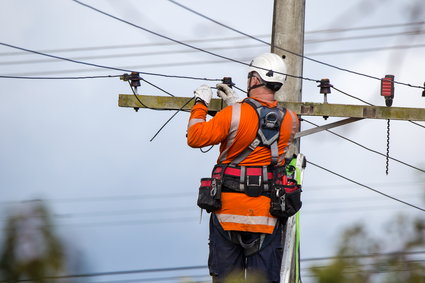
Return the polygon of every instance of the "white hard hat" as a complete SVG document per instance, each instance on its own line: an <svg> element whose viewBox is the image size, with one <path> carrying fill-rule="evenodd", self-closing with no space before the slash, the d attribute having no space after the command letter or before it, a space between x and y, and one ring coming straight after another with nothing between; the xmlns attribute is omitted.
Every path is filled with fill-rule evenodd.
<svg viewBox="0 0 425 283"><path fill-rule="evenodd" d="M267 82L279 83L283 84L286 79L287 66L283 59L279 55L272 53L264 53L254 58L251 62L248 68L248 74L254 71L260 75L261 79Z"/></svg>

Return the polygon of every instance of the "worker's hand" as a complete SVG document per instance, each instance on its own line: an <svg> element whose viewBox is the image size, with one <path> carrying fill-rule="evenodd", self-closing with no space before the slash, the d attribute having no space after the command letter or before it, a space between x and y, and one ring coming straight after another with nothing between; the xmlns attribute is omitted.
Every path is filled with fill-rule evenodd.
<svg viewBox="0 0 425 283"><path fill-rule="evenodd" d="M195 102L200 100L207 106L209 105L212 95L212 91L210 87L207 85L203 84L194 91L195 98Z"/></svg>
<svg viewBox="0 0 425 283"><path fill-rule="evenodd" d="M217 95L221 98L222 98L225 103L229 106L230 105L232 105L239 101L239 98L232 88L231 88L226 84L218 84L216 85L217 89Z"/></svg>

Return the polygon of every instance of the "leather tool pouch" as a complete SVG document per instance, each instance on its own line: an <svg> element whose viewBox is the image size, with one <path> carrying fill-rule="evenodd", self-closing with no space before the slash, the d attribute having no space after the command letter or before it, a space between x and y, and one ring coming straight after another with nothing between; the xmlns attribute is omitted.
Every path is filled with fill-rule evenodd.
<svg viewBox="0 0 425 283"><path fill-rule="evenodd" d="M205 209L209 213L215 211L221 208L221 187L220 180L213 178L202 178L200 184L198 197L197 204L201 209Z"/></svg>

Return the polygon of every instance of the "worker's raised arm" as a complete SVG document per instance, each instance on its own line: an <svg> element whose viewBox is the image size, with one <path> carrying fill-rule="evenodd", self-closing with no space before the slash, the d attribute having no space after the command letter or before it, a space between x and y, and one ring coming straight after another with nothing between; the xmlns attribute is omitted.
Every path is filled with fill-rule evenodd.
<svg viewBox="0 0 425 283"><path fill-rule="evenodd" d="M213 118L206 122L206 117L208 109L203 103L196 103L192 108L187 131L187 142L190 147L198 148L210 145L218 144L225 140L229 131L230 127L231 115L231 107L228 107L217 113Z"/></svg>

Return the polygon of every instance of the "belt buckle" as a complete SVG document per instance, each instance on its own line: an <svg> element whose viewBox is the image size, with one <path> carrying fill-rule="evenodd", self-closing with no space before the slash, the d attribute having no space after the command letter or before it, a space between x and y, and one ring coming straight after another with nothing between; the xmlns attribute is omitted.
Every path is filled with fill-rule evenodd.
<svg viewBox="0 0 425 283"><path fill-rule="evenodd" d="M247 185L250 186L261 186L262 176L245 176L247 177ZM250 180L253 178L254 177L254 180ZM256 178L256 182L254 182L255 180Z"/></svg>
<svg viewBox="0 0 425 283"><path fill-rule="evenodd" d="M245 176L247 177L245 191L246 194L251 197L256 197L260 196L263 191L263 189L261 185L262 181L262 180L261 176Z"/></svg>

